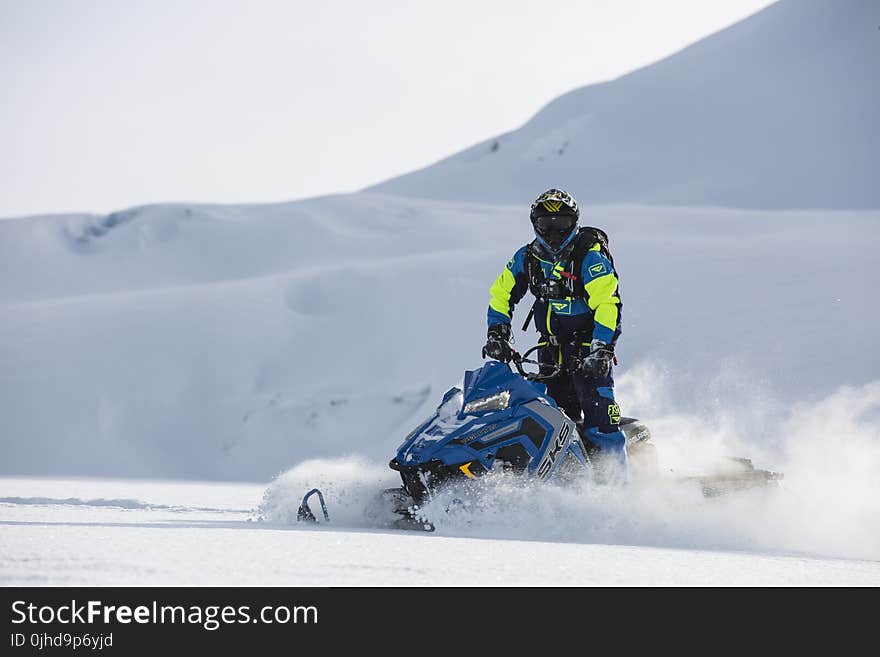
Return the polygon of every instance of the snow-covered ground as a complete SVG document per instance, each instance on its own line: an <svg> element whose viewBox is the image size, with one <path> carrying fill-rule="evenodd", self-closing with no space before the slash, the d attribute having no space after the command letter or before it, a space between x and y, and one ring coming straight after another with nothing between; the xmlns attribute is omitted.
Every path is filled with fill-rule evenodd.
<svg viewBox="0 0 880 657"><path fill-rule="evenodd" d="M689 549L542 538L519 539L321 527L313 529L259 520L257 509L264 489L260 485L132 480L75 480L4 478L0 480L0 584L7 586L80 585L148 585L432 586L483 585L520 586L649 585L693 586L740 585L877 586L880 582L880 562L833 559L786 553L764 553L727 549Z"/></svg>

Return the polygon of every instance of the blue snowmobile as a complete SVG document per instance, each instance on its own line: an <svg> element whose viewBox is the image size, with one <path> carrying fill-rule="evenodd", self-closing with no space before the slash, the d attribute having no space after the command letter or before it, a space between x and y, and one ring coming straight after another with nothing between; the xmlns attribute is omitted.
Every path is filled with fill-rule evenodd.
<svg viewBox="0 0 880 657"><path fill-rule="evenodd" d="M564 373L564 366L540 363L528 357L540 347L536 345L521 355L514 353L511 365L492 360L487 361L479 369L466 371L462 389L455 386L446 392L435 412L406 436L388 466L400 474L403 487L384 490L383 495L399 518L394 524L396 528L433 530L432 524L419 516L419 510L442 487L452 482L467 482L494 471L510 472L544 482L599 474L593 452L582 438L575 423L548 394L545 382ZM747 459L730 459L732 467L727 472L706 477L692 477L708 496L774 481L782 477L777 473L755 469ZM620 429L624 432L630 471L656 471L656 456L648 427L636 418L621 417ZM306 494L298 511L298 520L316 521L307 501L313 494L319 497L325 521L330 519L321 491L314 489ZM537 366L537 371L525 370Z"/></svg>

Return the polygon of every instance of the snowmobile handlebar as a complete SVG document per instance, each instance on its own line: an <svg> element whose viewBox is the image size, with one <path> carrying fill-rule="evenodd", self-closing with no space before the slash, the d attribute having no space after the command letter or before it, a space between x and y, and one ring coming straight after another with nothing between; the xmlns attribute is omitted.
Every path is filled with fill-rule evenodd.
<svg viewBox="0 0 880 657"><path fill-rule="evenodd" d="M561 364L542 363L527 357L542 347L544 345L536 345L527 350L524 354L520 355L517 351L513 351L511 361L520 375L524 378L530 381L546 381L555 378L564 372L566 368ZM528 372L523 368L523 364L538 365L541 369L537 372ZM548 372L543 375L542 372Z"/></svg>

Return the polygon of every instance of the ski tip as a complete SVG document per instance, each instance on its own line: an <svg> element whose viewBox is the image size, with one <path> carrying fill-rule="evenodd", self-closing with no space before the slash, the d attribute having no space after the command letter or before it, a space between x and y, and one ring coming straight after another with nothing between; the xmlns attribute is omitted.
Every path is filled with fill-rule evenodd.
<svg viewBox="0 0 880 657"><path fill-rule="evenodd" d="M306 522L317 523L317 519L309 506L308 502L310 497L317 495L320 503L325 523L330 521L329 515L322 492L318 488L313 488L305 494L297 511L297 522Z"/></svg>

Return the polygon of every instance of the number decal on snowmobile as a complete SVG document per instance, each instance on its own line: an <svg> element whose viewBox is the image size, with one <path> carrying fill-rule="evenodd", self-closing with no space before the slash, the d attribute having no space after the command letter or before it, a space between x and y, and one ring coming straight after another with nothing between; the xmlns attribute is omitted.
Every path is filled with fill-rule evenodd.
<svg viewBox="0 0 880 657"><path fill-rule="evenodd" d="M564 424L557 437L554 443L542 461L537 471L537 475L540 479L546 477L552 469L557 457L563 450L567 443L567 439L571 430L570 425Z"/></svg>

